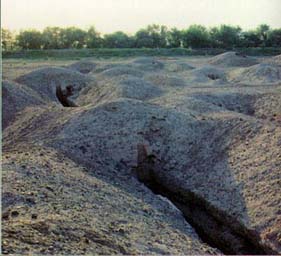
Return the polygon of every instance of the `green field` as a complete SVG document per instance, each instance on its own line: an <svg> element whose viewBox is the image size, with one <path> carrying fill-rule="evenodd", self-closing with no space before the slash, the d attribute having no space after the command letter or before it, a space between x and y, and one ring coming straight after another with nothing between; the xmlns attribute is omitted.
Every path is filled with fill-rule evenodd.
<svg viewBox="0 0 281 256"><path fill-rule="evenodd" d="M189 56L212 55L216 55L228 51L233 50L247 55L258 56L264 55L269 56L277 55L281 54L281 48L273 48L248 48L226 49L211 48L201 49L172 48L168 49L164 48L158 48L154 49L148 48L137 48L115 49L102 48L96 49L67 49L45 50L33 50L11 51L3 52L2 54L3 58L8 58L39 59L43 58L50 59L48 58L61 59L67 59L91 57L103 58L139 56Z"/></svg>

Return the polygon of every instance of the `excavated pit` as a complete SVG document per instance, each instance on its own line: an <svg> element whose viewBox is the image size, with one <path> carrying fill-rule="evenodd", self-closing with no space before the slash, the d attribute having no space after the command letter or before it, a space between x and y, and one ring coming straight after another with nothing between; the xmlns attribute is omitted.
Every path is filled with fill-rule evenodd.
<svg viewBox="0 0 281 256"><path fill-rule="evenodd" d="M138 164L133 172L138 180L150 189L154 193L165 197L171 201L182 213L186 220L195 230L202 241L214 248L218 249L226 255L257 255L274 254L269 248L261 246L259 243L259 239L255 234L250 231L245 229L240 223L229 216L210 205L210 203L203 198L197 195L193 192L187 189L183 190L174 186L172 191L165 183L166 183L158 174L161 167L161 161L153 154L148 155L144 147L138 147Z"/></svg>
<svg viewBox="0 0 281 256"><path fill-rule="evenodd" d="M56 89L56 96L58 100L62 105L62 106L67 107L77 107L77 105L72 101L68 98L69 96L73 95L72 90L74 89L70 86L68 86L67 85L66 90L62 90L61 87L62 86L57 86Z"/></svg>
<svg viewBox="0 0 281 256"><path fill-rule="evenodd" d="M209 74L207 75L208 77L209 78L212 80L215 80L220 79L220 76L219 76L215 74Z"/></svg>

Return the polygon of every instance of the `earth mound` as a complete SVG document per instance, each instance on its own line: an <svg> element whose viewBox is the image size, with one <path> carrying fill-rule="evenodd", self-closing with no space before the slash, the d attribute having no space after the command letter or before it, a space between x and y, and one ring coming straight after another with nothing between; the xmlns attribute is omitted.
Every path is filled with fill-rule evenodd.
<svg viewBox="0 0 281 256"><path fill-rule="evenodd" d="M259 85L280 83L281 79L281 67L277 65L264 63L262 63L250 67L240 71L234 80L236 82L246 83L251 84Z"/></svg>
<svg viewBox="0 0 281 256"><path fill-rule="evenodd" d="M181 72L188 71L194 69L194 67L189 64L185 62L180 61L176 61L176 62L171 63L167 65L167 70L171 72Z"/></svg>
<svg viewBox="0 0 281 256"><path fill-rule="evenodd" d="M255 116L259 118L264 119L268 121L275 122L280 125L281 125L281 92L277 93L270 93L264 94L260 97L257 98L254 105L255 112Z"/></svg>
<svg viewBox="0 0 281 256"><path fill-rule="evenodd" d="M227 85L234 71L239 75L262 65L234 68L224 68L217 66L205 66L210 59L202 58L192 61L198 68L175 74L167 73L167 65L176 59L161 60L165 65L163 70L138 70L132 61L120 61L120 65L104 71L96 76L96 83L88 82L77 95L76 102L81 102L81 108L63 108L56 104L48 104L44 107L25 108L11 125L3 131L4 175L3 245L5 253L95 254L205 254L222 252L226 254L281 254L280 235L281 190L280 183L281 147L280 84L252 86L242 83L238 86L212 86L217 83ZM67 70L86 78L92 78L78 72ZM43 90L39 79L33 84ZM46 81L46 76L41 76L42 81Z"/></svg>
<svg viewBox="0 0 281 256"><path fill-rule="evenodd" d="M136 68L145 71L155 71L160 70L164 68L164 63L160 61L155 58L151 57L141 57L134 60L133 63L135 67Z"/></svg>
<svg viewBox="0 0 281 256"><path fill-rule="evenodd" d="M94 70L97 65L97 64L90 61L79 61L74 63L67 67L69 67L69 68L77 71L83 74L87 74Z"/></svg>
<svg viewBox="0 0 281 256"><path fill-rule="evenodd" d="M69 94L71 99L75 99L78 95L81 90L91 84L95 84L95 80L93 77L84 75L79 72L72 70L64 68L54 67L49 67L36 70L22 76L16 79L17 82L28 86L38 93L44 100L49 101L53 101L58 102L57 89L63 92L72 91Z"/></svg>
<svg viewBox="0 0 281 256"><path fill-rule="evenodd" d="M213 81L217 80L222 81L226 81L226 77L225 73L222 69L218 68L208 65L192 70L191 73L194 77L194 81L199 82L207 82L213 80Z"/></svg>
<svg viewBox="0 0 281 256"><path fill-rule="evenodd" d="M143 76L143 72L131 67L124 65L125 66L120 66L111 68L101 72L99 75L100 77L100 79L104 79L109 78L116 77L124 75L129 75L137 77L141 77Z"/></svg>
<svg viewBox="0 0 281 256"><path fill-rule="evenodd" d="M281 55L276 55L278 56L275 56L271 58L269 59L271 60L267 60L265 63L276 65L277 65L281 66Z"/></svg>
<svg viewBox="0 0 281 256"><path fill-rule="evenodd" d="M120 64L122 67L122 64L116 63L98 63L94 70L90 73L93 74L98 74L106 70L118 67L120 67Z"/></svg>
<svg viewBox="0 0 281 256"><path fill-rule="evenodd" d="M106 81L100 81L97 86L93 87L87 92L81 92L81 96L78 99L79 105L88 104L97 104L101 102L104 102L120 98L128 98L142 100L148 100L152 98L160 96L162 94L162 90L151 83L140 78L129 75L121 76L116 79L115 77L111 79L107 79Z"/></svg>
<svg viewBox="0 0 281 256"><path fill-rule="evenodd" d="M170 205L159 197L155 197L153 193L144 186L140 186L135 180L133 187L139 189L134 189L129 185L133 180L122 180L118 174L110 177L111 181L97 177L89 170L78 165L70 159L52 148L31 146L22 148L22 153L6 152L2 169L3 184L2 201L2 253L7 254L15 254L20 255L32 252L33 255L63 255L138 255L161 254L178 255L183 252L187 254L218 254L218 251L201 242L197 235L180 213L173 210ZM108 168L95 167L94 172L111 172ZM31 192L18 194L18 190ZM161 229L161 232L154 232Z"/></svg>
<svg viewBox="0 0 281 256"><path fill-rule="evenodd" d="M209 64L221 66L226 67L246 67L258 64L258 62L255 58L246 56L235 52L225 52L227 53L220 54L212 58L209 62Z"/></svg>
<svg viewBox="0 0 281 256"><path fill-rule="evenodd" d="M158 86L161 87L165 88L166 87L182 87L186 86L186 82L180 77L166 74L161 73L157 73L155 74L151 74L146 76L145 79Z"/></svg>
<svg viewBox="0 0 281 256"><path fill-rule="evenodd" d="M2 83L2 124L4 129L10 124L14 121L17 112L24 110L27 106L37 106L45 104L38 94L27 86L5 80Z"/></svg>
<svg viewBox="0 0 281 256"><path fill-rule="evenodd" d="M273 61L278 65L281 65L281 55L276 55L278 56L273 57Z"/></svg>

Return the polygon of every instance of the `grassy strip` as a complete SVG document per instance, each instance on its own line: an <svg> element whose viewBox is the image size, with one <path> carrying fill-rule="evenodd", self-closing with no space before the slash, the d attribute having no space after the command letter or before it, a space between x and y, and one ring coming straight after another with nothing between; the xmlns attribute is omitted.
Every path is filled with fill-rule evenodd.
<svg viewBox="0 0 281 256"><path fill-rule="evenodd" d="M224 52L228 50L222 49L209 48L205 49L190 49L178 48L164 49L166 48L156 49L145 48L111 49L101 48L99 49L67 49L45 50L29 50L6 52L2 52L3 58L16 58L37 59L42 58L67 59L80 58L93 57L102 58L123 57L146 56L186 56L211 55L216 55ZM281 48L240 48L231 50L242 52L243 54L255 56L268 55L268 56L281 54Z"/></svg>

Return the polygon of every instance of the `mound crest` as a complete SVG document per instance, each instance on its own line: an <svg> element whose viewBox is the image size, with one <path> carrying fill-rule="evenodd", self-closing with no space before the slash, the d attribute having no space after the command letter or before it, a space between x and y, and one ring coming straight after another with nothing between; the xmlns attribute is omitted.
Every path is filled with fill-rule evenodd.
<svg viewBox="0 0 281 256"><path fill-rule="evenodd" d="M281 65L281 54L279 55L278 55L274 57L273 56L273 60L274 60L276 64Z"/></svg>
<svg viewBox="0 0 281 256"><path fill-rule="evenodd" d="M106 64L102 63L103 64L98 63L96 67L91 73L95 74L100 73L106 70L118 67L122 64L114 63L115 64L111 63Z"/></svg>
<svg viewBox="0 0 281 256"><path fill-rule="evenodd" d="M22 76L16 79L17 82L28 86L38 93L42 98L48 101L58 101L57 96L57 87L62 91L66 91L68 87L71 88L71 96L74 100L78 95L79 91L84 88L91 83L95 82L94 78L84 75L79 72L68 69L55 67L49 67L47 68L43 68L32 72Z"/></svg>
<svg viewBox="0 0 281 256"><path fill-rule="evenodd" d="M101 102L105 102L120 98L127 98L141 100L147 100L156 97L160 96L162 94L162 90L149 82L137 77L131 76L120 76L122 77L112 79L105 81L100 82L98 86L91 88L88 92L84 94L79 97L79 101L80 105L83 104L97 104Z"/></svg>
<svg viewBox="0 0 281 256"><path fill-rule="evenodd" d="M133 65L137 67L137 69L140 69L146 71L153 71L160 70L164 68L164 64L160 61L152 57L140 57L142 58L138 58L133 61Z"/></svg>
<svg viewBox="0 0 281 256"><path fill-rule="evenodd" d="M45 104L44 103L40 98L40 96L36 94L33 90L23 85L22 85L12 82L6 80L2 82L2 91L3 121L2 119L3 128L6 128L8 125L14 121L16 113L20 111L29 106L33 106Z"/></svg>
<svg viewBox="0 0 281 256"><path fill-rule="evenodd" d="M136 69L126 66L120 66L118 67L114 67L106 70L100 73L101 78L109 78L116 77L124 75L129 75L137 77L142 77L144 73Z"/></svg>
<svg viewBox="0 0 281 256"><path fill-rule="evenodd" d="M195 77L194 80L200 82L206 82L212 80L226 80L226 76L223 70L220 69L212 66L203 66L203 67L196 69L193 70L192 73Z"/></svg>
<svg viewBox="0 0 281 256"><path fill-rule="evenodd" d="M271 58L269 58L271 59L267 61L264 63L270 64L277 65L281 66L281 55L276 55L278 56L275 56Z"/></svg>
<svg viewBox="0 0 281 256"><path fill-rule="evenodd" d="M83 74L85 74L89 73L94 70L97 65L95 63L88 61L78 61L80 62L76 62L70 65L69 68L77 71Z"/></svg>
<svg viewBox="0 0 281 256"><path fill-rule="evenodd" d="M149 82L139 78L135 77L130 77L128 78L123 80L118 83L118 87L122 90L122 96L124 97L142 100L144 100L156 97L161 95L162 91L160 88L156 87L152 84Z"/></svg>
<svg viewBox="0 0 281 256"><path fill-rule="evenodd" d="M208 62L213 65L217 65L227 67L246 67L258 64L258 62L255 58L244 56L246 55L239 54L235 52L228 52L221 54L214 57Z"/></svg>
<svg viewBox="0 0 281 256"><path fill-rule="evenodd" d="M182 87L186 86L186 85L185 81L181 78L176 76L173 76L161 73L162 74L153 74L146 77L147 80L156 85L162 87Z"/></svg>
<svg viewBox="0 0 281 256"><path fill-rule="evenodd" d="M193 69L195 68L187 63L178 61L176 62L174 62L168 65L167 70L171 72L179 72L188 71Z"/></svg>
<svg viewBox="0 0 281 256"><path fill-rule="evenodd" d="M262 64L255 65L239 72L241 73L233 80L236 82L240 82L259 85L265 84L269 84L280 83L281 77L281 67L277 65L270 64L264 63L260 63Z"/></svg>

